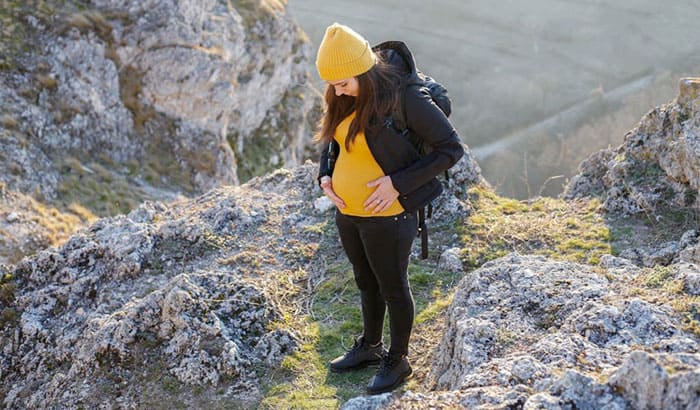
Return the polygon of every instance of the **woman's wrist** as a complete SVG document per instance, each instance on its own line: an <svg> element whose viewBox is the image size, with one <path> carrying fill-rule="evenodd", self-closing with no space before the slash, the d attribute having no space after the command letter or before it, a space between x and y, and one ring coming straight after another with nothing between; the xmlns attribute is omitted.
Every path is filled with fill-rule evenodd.
<svg viewBox="0 0 700 410"><path fill-rule="evenodd" d="M320 186L323 188L327 186L331 183L331 177L329 176L324 176L320 178Z"/></svg>

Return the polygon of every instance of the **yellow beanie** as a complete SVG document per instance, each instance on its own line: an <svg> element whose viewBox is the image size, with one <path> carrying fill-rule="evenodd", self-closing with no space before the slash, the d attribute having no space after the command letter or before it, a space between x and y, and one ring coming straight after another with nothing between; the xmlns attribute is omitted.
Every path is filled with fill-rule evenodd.
<svg viewBox="0 0 700 410"><path fill-rule="evenodd" d="M335 81L354 77L364 73L373 67L376 61L376 57L367 41L359 34L350 28L341 24L335 23L327 28L317 54L316 64L320 77L326 81Z"/></svg>

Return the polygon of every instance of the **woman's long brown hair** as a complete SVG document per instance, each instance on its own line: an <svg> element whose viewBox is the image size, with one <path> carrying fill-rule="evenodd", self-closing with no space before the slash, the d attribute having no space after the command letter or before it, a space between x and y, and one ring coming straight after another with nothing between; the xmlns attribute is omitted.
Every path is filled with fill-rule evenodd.
<svg viewBox="0 0 700 410"><path fill-rule="evenodd" d="M337 126L349 115L356 110L356 115L349 127L348 134L345 141L345 147L349 152L358 132L366 130L370 125L381 121L392 112L398 103L398 91L400 76L399 71L385 62L379 53L377 54L378 62L370 70L356 77L358 81L358 97L343 95L336 97L334 87L328 84L325 91L325 112L320 122L320 128L313 140L326 144L333 139Z"/></svg>

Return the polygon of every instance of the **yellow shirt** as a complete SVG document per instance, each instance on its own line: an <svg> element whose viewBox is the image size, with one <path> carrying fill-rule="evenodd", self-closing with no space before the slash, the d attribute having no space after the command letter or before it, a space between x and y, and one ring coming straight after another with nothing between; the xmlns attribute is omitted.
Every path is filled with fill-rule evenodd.
<svg viewBox="0 0 700 410"><path fill-rule="evenodd" d="M335 192L345 203L347 207L338 210L346 215L369 217L367 216L391 216L401 214L404 210L398 200L394 201L391 206L382 212L373 214L371 210L365 211L363 204L377 187L367 187L367 183L385 175L369 149L363 130L357 134L349 152L345 147L345 141L350 124L355 117L354 111L340 123L336 129L334 138L340 146L340 152L332 174L332 185Z"/></svg>

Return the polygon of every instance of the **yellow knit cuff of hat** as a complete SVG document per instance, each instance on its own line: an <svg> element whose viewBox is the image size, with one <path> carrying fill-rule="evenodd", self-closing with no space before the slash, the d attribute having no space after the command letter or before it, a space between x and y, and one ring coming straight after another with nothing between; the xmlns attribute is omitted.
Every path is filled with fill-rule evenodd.
<svg viewBox="0 0 700 410"><path fill-rule="evenodd" d="M369 43L359 34L350 28L335 22L327 28L317 54L316 64L320 77L326 81L337 81L361 75L373 67L376 62L376 57Z"/></svg>

